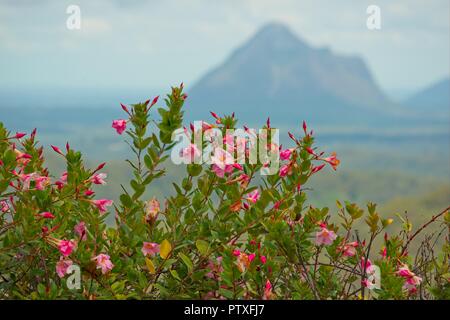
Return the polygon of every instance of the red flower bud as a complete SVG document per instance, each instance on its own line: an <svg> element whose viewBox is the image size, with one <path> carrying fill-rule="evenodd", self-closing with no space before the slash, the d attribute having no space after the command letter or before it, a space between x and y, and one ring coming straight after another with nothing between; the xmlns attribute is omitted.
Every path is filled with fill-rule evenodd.
<svg viewBox="0 0 450 320"><path fill-rule="evenodd" d="M151 103L149 108L150 108L157 103L157 102L159 98L159 96L157 96L153 99L152 103Z"/></svg>
<svg viewBox="0 0 450 320"><path fill-rule="evenodd" d="M96 172L104 168L106 164L106 162L102 163L98 166L94 172Z"/></svg>
<svg viewBox="0 0 450 320"><path fill-rule="evenodd" d="M25 136L27 134L23 132L17 132L15 136L12 138L19 139Z"/></svg>
<svg viewBox="0 0 450 320"><path fill-rule="evenodd" d="M312 174L319 172L325 165L326 164L324 164L320 165L315 167L314 166L312 170Z"/></svg>
<svg viewBox="0 0 450 320"><path fill-rule="evenodd" d="M305 121L304 120L302 125L304 133L307 134L307 125Z"/></svg>
<svg viewBox="0 0 450 320"><path fill-rule="evenodd" d="M122 108L126 113L130 115L130 113L128 109L124 104L120 103L120 104Z"/></svg>
<svg viewBox="0 0 450 320"><path fill-rule="evenodd" d="M51 145L52 149L56 152L62 155L64 155L60 149L58 147Z"/></svg>

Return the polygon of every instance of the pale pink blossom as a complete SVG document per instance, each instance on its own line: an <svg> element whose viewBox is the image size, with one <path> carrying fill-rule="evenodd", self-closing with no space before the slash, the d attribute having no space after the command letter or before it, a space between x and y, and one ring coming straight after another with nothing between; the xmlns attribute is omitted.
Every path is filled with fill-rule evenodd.
<svg viewBox="0 0 450 320"><path fill-rule="evenodd" d="M74 232L79 236L81 240L86 240L87 235L87 231L86 226L84 221L80 221L74 228Z"/></svg>
<svg viewBox="0 0 450 320"><path fill-rule="evenodd" d="M212 171L214 171L218 177L224 177L225 173L231 173L233 169L232 165L234 162L233 156L228 152L221 148L216 148L214 152L214 154L211 158L211 162L213 163L212 167Z"/></svg>
<svg viewBox="0 0 450 320"><path fill-rule="evenodd" d="M111 262L110 257L109 255L102 253L91 259L96 262L97 268L97 269L101 269L102 274L105 274L109 272L114 266L115 265Z"/></svg>
<svg viewBox="0 0 450 320"><path fill-rule="evenodd" d="M92 203L98 208L101 213L103 213L107 212L107 206L111 206L113 203L113 201L112 200L104 199L99 199L97 200L91 200Z"/></svg>
<svg viewBox="0 0 450 320"><path fill-rule="evenodd" d="M213 163L212 170L218 177L223 178L225 174L233 172L232 171L233 167L230 165L225 165L223 168Z"/></svg>
<svg viewBox="0 0 450 320"><path fill-rule="evenodd" d="M120 120L114 120L112 123L112 128L114 128L118 134L122 134L126 129L127 121L123 119L118 119Z"/></svg>
<svg viewBox="0 0 450 320"><path fill-rule="evenodd" d="M260 194L258 190L259 189L255 189L255 190L251 192L247 195L246 200L247 200L252 203L256 203L259 199L260 198Z"/></svg>
<svg viewBox="0 0 450 320"><path fill-rule="evenodd" d="M32 180L37 174L35 173L30 173L28 174L22 174L18 175L18 176L22 183L23 189L23 190L27 190L30 188L30 184Z"/></svg>
<svg viewBox="0 0 450 320"><path fill-rule="evenodd" d="M407 290L410 294L414 294L417 290L417 286L421 285L422 279L422 278L417 276L414 272L412 272L406 264L404 264L398 269L397 274L405 279L405 282L403 286L403 289Z"/></svg>
<svg viewBox="0 0 450 320"><path fill-rule="evenodd" d="M160 249L160 245L156 243L147 242L143 242L143 245L141 250L144 256L151 255L149 256L154 256L155 254L159 253Z"/></svg>
<svg viewBox="0 0 450 320"><path fill-rule="evenodd" d="M341 248L341 249L345 257L351 257L355 256L356 252L356 247L358 247L358 242L350 242L346 244Z"/></svg>
<svg viewBox="0 0 450 320"><path fill-rule="evenodd" d="M196 163L198 162L201 155L201 153L196 144L192 143L188 146L186 147L181 150L180 155L187 163Z"/></svg>
<svg viewBox="0 0 450 320"><path fill-rule="evenodd" d="M330 157L325 158L321 159L323 160L330 164L335 171L337 167L340 163L340 160L336 158L336 153L333 152Z"/></svg>
<svg viewBox="0 0 450 320"><path fill-rule="evenodd" d="M161 209L160 210L160 205L159 201L156 198L152 198L154 199L148 200L145 204L145 210L146 216L145 218L147 222L149 222L156 219Z"/></svg>
<svg viewBox="0 0 450 320"><path fill-rule="evenodd" d="M62 278L66 275L69 267L73 265L73 264L72 260L68 260L64 259L61 257L61 259L57 262L56 267L56 271L59 277Z"/></svg>
<svg viewBox="0 0 450 320"><path fill-rule="evenodd" d="M321 230L316 233L315 241L317 245L328 245L332 244L337 237L337 236L334 231L329 230L325 227L321 227Z"/></svg>
<svg viewBox="0 0 450 320"><path fill-rule="evenodd" d="M99 173L94 175L91 178L91 182L98 185L100 184L102 185L106 185L106 181L104 179L108 178L106 173Z"/></svg>
<svg viewBox="0 0 450 320"><path fill-rule="evenodd" d="M367 259L367 263L364 257L362 257L361 260L361 269L366 272L367 275L371 275L375 273L375 268L370 259Z"/></svg>
<svg viewBox="0 0 450 320"><path fill-rule="evenodd" d="M50 178L45 176L35 176L34 178L35 184L35 188L38 190L44 190L50 183Z"/></svg>

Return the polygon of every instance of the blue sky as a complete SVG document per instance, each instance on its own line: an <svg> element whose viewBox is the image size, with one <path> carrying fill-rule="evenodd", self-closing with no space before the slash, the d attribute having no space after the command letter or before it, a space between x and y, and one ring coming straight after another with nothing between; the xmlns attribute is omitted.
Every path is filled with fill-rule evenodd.
<svg viewBox="0 0 450 320"><path fill-rule="evenodd" d="M162 88L183 81L189 86L212 67L222 62L232 50L248 39L264 24L273 21L285 23L299 36L314 46L328 46L337 53L361 55L368 64L380 86L387 91L400 90L416 90L449 75L450 4L449 0L373 0L311 1L287 0L272 1L264 0L231 0L227 1L199 0L184 1L166 0L147 1L139 0L92 0L88 1L42 0L0 0L0 84L3 88L14 87L139 87ZM81 7L82 30L71 31L66 28L66 7L71 4L77 4ZM366 28L366 7L371 4L379 5L381 12L381 30L371 31Z"/></svg>

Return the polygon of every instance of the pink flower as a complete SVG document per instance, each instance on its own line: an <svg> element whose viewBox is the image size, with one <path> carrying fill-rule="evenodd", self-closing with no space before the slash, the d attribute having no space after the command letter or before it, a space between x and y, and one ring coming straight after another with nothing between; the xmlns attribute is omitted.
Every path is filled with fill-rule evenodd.
<svg viewBox="0 0 450 320"><path fill-rule="evenodd" d="M73 262L70 260L66 260L61 257L61 259L57 262L56 267L56 271L59 277L62 278L66 275L69 267L73 265Z"/></svg>
<svg viewBox="0 0 450 320"><path fill-rule="evenodd" d="M280 156L281 160L286 160L290 159L292 151L290 150L292 149L286 149L280 152Z"/></svg>
<svg viewBox="0 0 450 320"><path fill-rule="evenodd" d="M71 240L60 240L58 244L58 248L61 254L65 257L69 256L71 254L75 247L75 243Z"/></svg>
<svg viewBox="0 0 450 320"><path fill-rule="evenodd" d="M107 206L111 206L113 203L113 201L112 200L104 199L100 199L98 200L91 200L92 203L98 208L101 213L103 213L107 212Z"/></svg>
<svg viewBox="0 0 450 320"><path fill-rule="evenodd" d="M146 216L145 218L147 222L149 222L156 219L160 210L160 205L159 201L155 198L153 198L145 203L145 208Z"/></svg>
<svg viewBox="0 0 450 320"><path fill-rule="evenodd" d="M231 173L233 170L233 165L234 161L233 157L230 153L225 150L221 148L216 148L214 152L214 154L211 158L212 163L213 163L212 167L212 171L216 173L217 176L221 178L224 177L225 173Z"/></svg>
<svg viewBox="0 0 450 320"><path fill-rule="evenodd" d="M237 258L237 265L240 272L245 272L249 267L251 262L248 255L245 253L241 252L239 256Z"/></svg>
<svg viewBox="0 0 450 320"><path fill-rule="evenodd" d="M417 276L413 276L407 279L406 280L403 286L403 289L408 291L410 293L408 294L413 294L417 292L417 287L421 284L422 280L422 278Z"/></svg>
<svg viewBox="0 0 450 320"><path fill-rule="evenodd" d="M231 165L225 165L223 168L213 163L212 170L218 177L223 178L226 173L231 173L233 168L233 166Z"/></svg>
<svg viewBox="0 0 450 320"><path fill-rule="evenodd" d="M9 206L7 202L8 201L3 200L1 201L0 202L0 211L4 213L8 211L9 211Z"/></svg>
<svg viewBox="0 0 450 320"><path fill-rule="evenodd" d="M267 280L265 286L263 298L263 300L269 300L271 298L272 294L272 286L269 280Z"/></svg>
<svg viewBox="0 0 450 320"><path fill-rule="evenodd" d="M102 274L105 274L111 270L114 266L110 259L110 256L102 253L91 259L96 262L97 268L97 269L101 269Z"/></svg>
<svg viewBox="0 0 450 320"><path fill-rule="evenodd" d="M52 213L48 212L43 212L38 215L41 217L47 219L54 219L55 217Z"/></svg>
<svg viewBox="0 0 450 320"><path fill-rule="evenodd" d="M246 200L247 200L252 203L256 203L259 199L260 198L260 194L258 190L259 189L255 189L255 190L251 192L247 195Z"/></svg>
<svg viewBox="0 0 450 320"><path fill-rule="evenodd" d="M262 264L266 264L267 260L266 255L265 257L264 255L260 257L260 260Z"/></svg>
<svg viewBox="0 0 450 320"><path fill-rule="evenodd" d="M317 231L315 241L317 245L329 245L333 243L337 236L333 231L329 230L325 227L321 227L321 231Z"/></svg>
<svg viewBox="0 0 450 320"><path fill-rule="evenodd" d="M365 269L366 274L371 275L375 273L375 269L370 259L367 259L367 262L365 262L365 258L363 256L361 259L361 268L364 272Z"/></svg>
<svg viewBox="0 0 450 320"><path fill-rule="evenodd" d="M57 185L58 189L62 189L67 182L67 172L63 172L59 180L54 183Z"/></svg>
<svg viewBox="0 0 450 320"><path fill-rule="evenodd" d="M330 164L335 171L337 167L340 163L340 160L336 158L336 153L333 152L330 157L325 158L321 159L323 160Z"/></svg>
<svg viewBox="0 0 450 320"><path fill-rule="evenodd" d="M102 185L106 185L106 181L104 179L108 178L106 173L98 173L91 177L91 182L98 185L100 184Z"/></svg>
<svg viewBox="0 0 450 320"><path fill-rule="evenodd" d="M74 228L74 232L79 236L81 240L85 240L87 235L86 232L87 232L85 223L84 221L80 221Z"/></svg>
<svg viewBox="0 0 450 320"><path fill-rule="evenodd" d="M181 157L187 162L189 163L193 163L198 162L199 159L201 155L201 153L196 144L193 143L191 144L185 148L182 149L180 153Z"/></svg>
<svg viewBox="0 0 450 320"><path fill-rule="evenodd" d="M289 173L290 167L289 165L285 165L281 167L280 170L279 175L280 177L284 177Z"/></svg>
<svg viewBox="0 0 450 320"><path fill-rule="evenodd" d="M248 258L250 262L252 262L256 256L254 253L252 253L248 255Z"/></svg>
<svg viewBox="0 0 450 320"><path fill-rule="evenodd" d="M22 183L23 189L24 190L28 190L30 187L30 183L32 180L37 174L35 173L30 173L28 174L22 174L18 175L18 176Z"/></svg>
<svg viewBox="0 0 450 320"><path fill-rule="evenodd" d="M114 128L118 134L122 134L126 129L126 127L127 121L123 119L118 119L120 120L114 120L112 123L112 128Z"/></svg>
<svg viewBox="0 0 450 320"><path fill-rule="evenodd" d="M159 253L160 249L160 245L156 243L144 242L141 250L144 256L150 255L151 256L155 255L155 254Z"/></svg>
<svg viewBox="0 0 450 320"><path fill-rule="evenodd" d="M236 249L232 251L234 252L232 253L233 255L238 257L238 255L239 257L241 253L240 250Z"/></svg>
<svg viewBox="0 0 450 320"><path fill-rule="evenodd" d="M407 265L402 265L404 266L400 267L396 274L402 277L407 278L413 277L415 274L409 270L409 269Z"/></svg>
<svg viewBox="0 0 450 320"><path fill-rule="evenodd" d="M345 257L351 257L355 256L356 252L356 247L358 246L358 242L352 242L345 244L341 249Z"/></svg>
<svg viewBox="0 0 450 320"><path fill-rule="evenodd" d="M38 176L34 178L35 184L35 188L38 190L44 190L46 186L48 186L50 183L50 178L45 176Z"/></svg>
<svg viewBox="0 0 450 320"><path fill-rule="evenodd" d="M397 272L397 274L405 279L405 282L403 286L403 289L407 290L410 294L414 294L417 290L417 286L421 285L422 279L423 278L416 276L412 271L411 272L409 268L406 264L401 266Z"/></svg>

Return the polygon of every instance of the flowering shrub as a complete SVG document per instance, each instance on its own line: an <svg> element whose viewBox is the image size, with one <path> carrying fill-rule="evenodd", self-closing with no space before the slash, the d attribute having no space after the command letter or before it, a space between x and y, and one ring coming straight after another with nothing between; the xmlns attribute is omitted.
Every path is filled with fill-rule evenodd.
<svg viewBox="0 0 450 320"><path fill-rule="evenodd" d="M398 234L389 234L387 229L394 219L383 219L377 212L376 205L369 203L366 211L351 202L337 203L337 212L308 205L306 182L328 165L336 170L340 162L334 154L327 156L315 148L313 134L304 122L301 138L289 133L293 143L291 148L284 149L270 142L267 147L279 150L281 164L277 175L257 176L258 171L267 163L210 165L195 162L186 165L186 176L173 185L175 192L161 202L155 198L143 198L146 188L165 174L164 164L175 144L172 140L173 133L182 126L183 106L186 97L182 86L173 88L165 100L166 107L158 108L159 119L151 119L149 112L158 103L158 98L130 106L121 105L127 118L113 121L112 126L118 134L127 136L135 160L126 160L134 174L129 187L124 187L119 202L97 198L93 186L107 184L107 176L102 172L105 162L94 169L85 168L81 153L66 145L64 150L52 145L53 150L66 162L67 170L59 177L52 176L44 166L43 149L36 142L36 132L11 134L0 123L0 294L3 299L237 299L450 299L448 259L449 255L448 230L450 222L448 208L436 215L425 225L413 232L411 224L405 217L402 229ZM234 115L221 117L212 112L216 124L203 123L201 131L214 127L222 131L237 127ZM419 235L432 223L441 223L443 232L428 235L418 243ZM199 156L198 146L192 144L181 151L181 156L191 158ZM115 216L115 225L110 226L104 222L110 209ZM366 223L359 232L353 226L361 219ZM408 250L414 242L417 252L414 257ZM444 244L436 251L436 243Z"/></svg>

